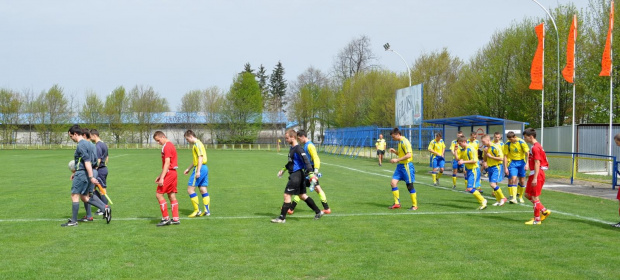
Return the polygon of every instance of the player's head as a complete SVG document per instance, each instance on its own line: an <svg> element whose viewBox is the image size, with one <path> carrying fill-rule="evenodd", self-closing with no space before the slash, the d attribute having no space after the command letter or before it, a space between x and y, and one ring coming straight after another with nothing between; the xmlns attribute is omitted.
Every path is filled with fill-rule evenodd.
<svg viewBox="0 0 620 280"><path fill-rule="evenodd" d="M491 141L490 135L486 134L484 134L481 138L481 140L484 146L489 146Z"/></svg>
<svg viewBox="0 0 620 280"><path fill-rule="evenodd" d="M69 136L74 142L78 142L79 141L78 137L82 138L82 131L81 127L77 124L75 124L69 128L68 132Z"/></svg>
<svg viewBox="0 0 620 280"><path fill-rule="evenodd" d="M298 130L297 132L297 136L299 140L300 143L304 144L308 141L307 134L305 130Z"/></svg>
<svg viewBox="0 0 620 280"><path fill-rule="evenodd" d="M464 135L462 131L458 131L456 137L457 135L457 139L459 136L463 136Z"/></svg>
<svg viewBox="0 0 620 280"><path fill-rule="evenodd" d="M477 135L477 133L473 131L470 133L470 139L476 139Z"/></svg>
<svg viewBox="0 0 620 280"><path fill-rule="evenodd" d="M401 135L401 131L396 127L391 130L390 134L393 140L400 140Z"/></svg>
<svg viewBox="0 0 620 280"><path fill-rule="evenodd" d="M165 134L161 131L157 131L153 134L153 138L158 144L163 145L167 142L167 138Z"/></svg>
<svg viewBox="0 0 620 280"><path fill-rule="evenodd" d="M293 129L288 129L285 133L285 140L288 144L293 145L297 143L296 136L297 138L297 132Z"/></svg>
<svg viewBox="0 0 620 280"><path fill-rule="evenodd" d="M185 139L189 142L191 143L195 143L197 139L196 134L191 130L187 130L184 134Z"/></svg>
<svg viewBox="0 0 620 280"><path fill-rule="evenodd" d="M91 129L90 131L91 139L94 141L98 141L100 139L100 135L97 129Z"/></svg>
<svg viewBox="0 0 620 280"><path fill-rule="evenodd" d="M88 128L82 128L82 134L85 139L90 140L91 136L90 131Z"/></svg>
<svg viewBox="0 0 620 280"><path fill-rule="evenodd" d="M517 138L514 132L513 131L509 131L506 135L506 136L509 141L513 142L513 143L517 141Z"/></svg>
<svg viewBox="0 0 620 280"><path fill-rule="evenodd" d="M614 140L617 146L620 146L620 133L619 133L614 136Z"/></svg>
<svg viewBox="0 0 620 280"><path fill-rule="evenodd" d="M467 138L465 136L461 135L462 136L457 137L457 141L458 145L462 147L463 148L465 148L467 145Z"/></svg>
<svg viewBox="0 0 620 280"><path fill-rule="evenodd" d="M536 141L536 130L532 128L528 128L523 131L524 140L529 143L535 143Z"/></svg>
<svg viewBox="0 0 620 280"><path fill-rule="evenodd" d="M383 134L379 134L379 139L383 139Z"/></svg>
<svg viewBox="0 0 620 280"><path fill-rule="evenodd" d="M435 138L436 140L440 140L442 138L442 134L440 132L436 132L438 133L435 133Z"/></svg>
<svg viewBox="0 0 620 280"><path fill-rule="evenodd" d="M502 136L499 132L495 132L494 135L494 139L496 142L500 142L502 138Z"/></svg>

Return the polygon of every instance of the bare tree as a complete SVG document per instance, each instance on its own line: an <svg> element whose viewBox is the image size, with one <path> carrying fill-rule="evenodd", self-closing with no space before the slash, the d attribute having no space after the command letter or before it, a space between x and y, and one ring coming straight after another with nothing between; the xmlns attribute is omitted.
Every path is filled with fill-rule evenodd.
<svg viewBox="0 0 620 280"><path fill-rule="evenodd" d="M129 97L130 103L130 111L133 115L133 118L136 123L136 127L138 131L140 142L146 141L146 143L150 143L151 138L149 133L163 121L163 113L169 110L167 100L154 91L152 87L136 86L130 91Z"/></svg>
<svg viewBox="0 0 620 280"><path fill-rule="evenodd" d="M356 74L370 69L373 65L373 61L377 59L373 52L371 46L370 38L365 35L361 35L360 37L352 39L338 54L335 59L333 66L333 74L336 80L341 84L347 79L352 77Z"/></svg>
<svg viewBox="0 0 620 280"><path fill-rule="evenodd" d="M86 124L88 128L98 128L97 125L104 123L103 119L104 103L97 95L94 91L90 91L86 93L85 104L78 113L78 115Z"/></svg>
<svg viewBox="0 0 620 280"><path fill-rule="evenodd" d="M21 106L22 99L19 93L8 89L0 89L0 128L1 126L0 141L3 143L11 144L16 140L13 136L18 127L19 121L19 110Z"/></svg>
<svg viewBox="0 0 620 280"><path fill-rule="evenodd" d="M205 116L206 126L210 132L211 140L211 144L215 144L214 140L216 139L216 128L219 127L220 119L219 117L222 110L223 100L223 94L221 89L215 86L209 88L204 91L202 110Z"/></svg>

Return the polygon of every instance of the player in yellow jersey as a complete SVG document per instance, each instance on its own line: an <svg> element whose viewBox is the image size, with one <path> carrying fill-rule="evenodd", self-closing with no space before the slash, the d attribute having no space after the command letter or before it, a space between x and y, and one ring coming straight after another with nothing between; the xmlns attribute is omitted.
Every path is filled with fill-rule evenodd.
<svg viewBox="0 0 620 280"><path fill-rule="evenodd" d="M476 151L480 148L480 142L481 141L477 140L477 133L475 132L471 132L470 137L471 138L467 139L467 144L472 146Z"/></svg>
<svg viewBox="0 0 620 280"><path fill-rule="evenodd" d="M202 216L210 216L210 198L207 190L208 182L208 178L207 157L206 150L202 142L198 139L192 130L187 130L184 135L185 139L192 144L192 151L193 159L192 164L184 171L184 175L188 175L191 169L192 173L188 182L188 186L187 190L194 209L194 210L189 216L190 218ZM199 201L194 188L198 187L201 193L204 206L204 211L199 209Z"/></svg>
<svg viewBox="0 0 620 280"><path fill-rule="evenodd" d="M318 176L319 172L320 164L320 159L318 155L316 147L307 137L307 133L303 130L297 130L297 137L304 150L307 155L310 162L313 168L313 173ZM325 193L322 189L317 178L314 188L319 196L322 203L324 209L323 212L325 214L331 214L331 210L327 202L327 198ZM299 195L294 195L292 205L288 210L288 214L292 215L300 199ZM306 185L310 186L311 182L306 179ZM312 187L309 191L313 191Z"/></svg>
<svg viewBox="0 0 620 280"><path fill-rule="evenodd" d="M526 171L528 170L526 161L529 150L529 146L521 139L516 136L514 132L511 131L506 134L508 140L504 146L504 156L511 161L509 166L505 161L505 172L509 177L508 187L509 193L509 202L514 204L519 203L524 203L523 196L525 189L525 183ZM517 187L517 176L518 178L518 190Z"/></svg>
<svg viewBox="0 0 620 280"><path fill-rule="evenodd" d="M497 202L492 205L494 206L503 206L507 200L504 196L502 190L497 184L503 180L503 162L504 158L502 148L497 144L491 142L489 135L483 135L482 140L482 144L486 147L484 150L484 159L483 163L486 167L489 175L489 182L495 196Z"/></svg>
<svg viewBox="0 0 620 280"><path fill-rule="evenodd" d="M480 169L478 163L478 154L476 148L473 143L468 145L467 140L463 135L457 139L460 148L458 152L459 154L459 164L464 164L466 173L465 175L467 180L468 185L466 190L471 193L477 200L480 204L479 210L483 210L487 208L487 200L481 195L479 191L480 185Z"/></svg>
<svg viewBox="0 0 620 280"><path fill-rule="evenodd" d="M397 185L399 181L405 181L407 188L409 191L412 202L412 207L408 210L417 210L417 194L414 187L415 177L415 170L412 161L412 149L409 140L403 136L398 128L394 128L390 134L393 140L398 142L398 151L393 148L388 149L390 152L397 155L399 157L390 160L391 163L397 163L397 165L391 180L391 187L394 199L394 204L388 208L393 209L401 208L399 197L399 191Z"/></svg>
<svg viewBox="0 0 620 280"><path fill-rule="evenodd" d="M453 156L452 168L453 172L452 176L453 188L454 190L456 187L456 179L457 173L459 170L463 170L464 166L458 164L458 152L459 146L457 140L453 140L451 143L450 150L452 152ZM462 136L463 136L463 132L462 131L458 131L457 135L457 139Z"/></svg>
<svg viewBox="0 0 620 280"><path fill-rule="evenodd" d="M383 140L383 136L381 133L375 144L376 149L376 153L379 161L379 166L382 166L382 161L385 154L386 144L386 142L384 138Z"/></svg>
<svg viewBox="0 0 620 280"><path fill-rule="evenodd" d="M428 147L428 151L431 153L430 160L430 164L433 169L432 172L432 176L434 185L437 186L439 185L439 180L444 171L445 161L445 144L442 138L442 134L438 132L439 133L435 133L435 139L431 140Z"/></svg>

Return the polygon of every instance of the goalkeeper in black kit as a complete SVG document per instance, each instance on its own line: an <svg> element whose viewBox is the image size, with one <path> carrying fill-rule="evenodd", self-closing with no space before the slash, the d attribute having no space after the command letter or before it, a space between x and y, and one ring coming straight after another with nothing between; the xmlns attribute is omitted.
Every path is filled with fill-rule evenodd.
<svg viewBox="0 0 620 280"><path fill-rule="evenodd" d="M306 195L306 188L305 181L306 175L311 180L315 175L307 155L302 147L297 143L297 134L295 130L290 129L285 132L285 140L291 146L288 157L288 161L285 167L279 171L278 176L282 176L285 170L288 170L289 174L289 180L284 191L284 202L282 207L280 216L270 221L273 223L285 223L287 212L290 208L292 204L292 196L297 195L316 213L314 219L320 219L324 213L320 210L312 199Z"/></svg>

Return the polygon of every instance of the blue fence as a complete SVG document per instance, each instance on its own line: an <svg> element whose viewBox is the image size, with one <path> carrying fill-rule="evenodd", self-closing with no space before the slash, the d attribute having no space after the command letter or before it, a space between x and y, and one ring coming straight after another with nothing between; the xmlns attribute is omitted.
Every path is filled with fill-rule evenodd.
<svg viewBox="0 0 620 280"><path fill-rule="evenodd" d="M611 183L613 190L618 183L617 179L619 164L615 156L602 155L585 153L551 152L546 152L550 168L546 173L547 177L569 178L572 185L575 180L598 182L607 184Z"/></svg>
<svg viewBox="0 0 620 280"><path fill-rule="evenodd" d="M357 157L363 148L373 148L378 138L379 134L383 134L388 149L397 147L398 143L392 140L390 134L391 128L382 128L375 126L367 126L365 127L342 128L332 129L327 129L324 133L324 139L321 145L321 150L327 153ZM435 132L442 132L442 128L438 127L414 127L410 128L399 128L404 136L409 139L412 145L412 149L417 150L426 150L429 142L433 139Z"/></svg>

